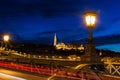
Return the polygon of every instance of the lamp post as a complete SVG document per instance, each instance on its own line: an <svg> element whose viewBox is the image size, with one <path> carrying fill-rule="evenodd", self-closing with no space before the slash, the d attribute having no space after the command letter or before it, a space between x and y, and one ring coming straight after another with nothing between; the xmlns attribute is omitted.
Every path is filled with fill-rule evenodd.
<svg viewBox="0 0 120 80"><path fill-rule="evenodd" d="M7 34L3 36L3 39L5 43L5 48L7 48L7 42L8 42L10 38L9 35L7 35Z"/></svg>
<svg viewBox="0 0 120 80"><path fill-rule="evenodd" d="M92 31L95 26L96 22L96 18L97 14L94 12L87 12L84 14L84 18L85 24L88 29L89 34L88 39L88 43L86 44L85 53L82 57L82 59L80 59L84 62L91 63L93 64L94 63L99 63L100 62L100 58L99 57L96 53L95 44L93 44L93 40Z"/></svg>
<svg viewBox="0 0 120 80"><path fill-rule="evenodd" d="M96 22L96 18L97 14L94 12L88 12L84 14L84 16L87 29L88 27L89 32L88 43L92 43L93 42L92 31L95 26Z"/></svg>
<svg viewBox="0 0 120 80"><path fill-rule="evenodd" d="M95 73L99 71L100 72L102 68L105 69L104 66L103 61L102 63L100 57L96 54L96 50L95 45L93 42L93 40L92 31L95 26L96 22L96 18L97 14L93 12L88 12L84 14L84 18L86 26L88 29L89 34L88 39L88 43L86 45L85 49L85 53L82 57L81 55L81 65L80 69L84 71L82 72L88 72L86 73L90 72ZM101 80L100 76L99 79L100 80ZM93 69L94 66L95 69Z"/></svg>

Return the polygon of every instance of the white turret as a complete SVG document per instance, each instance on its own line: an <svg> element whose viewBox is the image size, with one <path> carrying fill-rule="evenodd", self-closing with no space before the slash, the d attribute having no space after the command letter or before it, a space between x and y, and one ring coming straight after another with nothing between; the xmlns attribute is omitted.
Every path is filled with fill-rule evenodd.
<svg viewBox="0 0 120 80"><path fill-rule="evenodd" d="M58 45L57 44L57 38L55 33L54 38L54 46Z"/></svg>
<svg viewBox="0 0 120 80"><path fill-rule="evenodd" d="M102 51L100 49L99 56L102 56Z"/></svg>

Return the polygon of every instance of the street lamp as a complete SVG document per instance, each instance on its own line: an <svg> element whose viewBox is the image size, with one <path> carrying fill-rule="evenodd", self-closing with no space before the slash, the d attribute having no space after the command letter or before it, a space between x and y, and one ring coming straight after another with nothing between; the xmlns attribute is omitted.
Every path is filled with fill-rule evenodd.
<svg viewBox="0 0 120 80"><path fill-rule="evenodd" d="M84 14L84 18L85 24L88 29L89 34L88 39L88 43L86 44L85 53L81 58L81 61L93 64L96 63L100 63L100 59L98 55L97 57L95 45L93 42L93 38L92 33L93 28L95 27L97 14L94 12L87 12L85 13Z"/></svg>
<svg viewBox="0 0 120 80"><path fill-rule="evenodd" d="M84 72L89 72L87 71L91 72L91 69L93 73L94 71L94 73L99 71L100 73L101 69L100 71L100 67L104 69L106 69L104 67L103 61L102 63L100 57L96 54L96 50L95 45L93 42L92 31L94 27L95 27L97 14L94 12L87 12L84 14L84 18L87 29L88 27L89 34L88 39L88 43L86 45L85 50L85 54L81 56L81 60L80 60L82 64L81 65L81 71L83 69ZM94 66L95 66L96 70L95 71L91 68ZM82 68L83 63L85 65L87 64L87 66L84 66ZM107 70L103 70L105 71Z"/></svg>
<svg viewBox="0 0 120 80"><path fill-rule="evenodd" d="M89 32L88 43L92 43L93 39L92 34L92 30L95 26L96 22L96 18L97 14L94 12L86 12L84 15L85 20L84 18L87 29L88 27Z"/></svg>
<svg viewBox="0 0 120 80"><path fill-rule="evenodd" d="M3 38L5 42L8 42L9 40L9 35L4 35Z"/></svg>
<svg viewBox="0 0 120 80"><path fill-rule="evenodd" d="M7 48L7 42L8 42L10 38L9 35L7 35L7 34L3 36L3 39L5 43L5 48Z"/></svg>

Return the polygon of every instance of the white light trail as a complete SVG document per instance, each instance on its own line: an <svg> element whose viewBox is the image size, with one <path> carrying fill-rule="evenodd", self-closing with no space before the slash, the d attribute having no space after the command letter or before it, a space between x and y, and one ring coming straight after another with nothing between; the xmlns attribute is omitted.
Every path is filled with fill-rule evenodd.
<svg viewBox="0 0 120 80"><path fill-rule="evenodd" d="M26 79L18 77L17 77L10 75L2 73L0 73L0 76L4 76L10 78L12 78L14 80L26 80Z"/></svg>

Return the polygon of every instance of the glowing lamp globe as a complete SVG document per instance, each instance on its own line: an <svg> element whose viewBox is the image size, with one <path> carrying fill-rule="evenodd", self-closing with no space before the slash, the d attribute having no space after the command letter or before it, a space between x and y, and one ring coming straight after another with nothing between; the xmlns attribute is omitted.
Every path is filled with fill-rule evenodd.
<svg viewBox="0 0 120 80"><path fill-rule="evenodd" d="M97 14L94 12L87 12L84 14L85 22L86 26L89 28L94 28L96 23L96 18Z"/></svg>
<svg viewBox="0 0 120 80"><path fill-rule="evenodd" d="M9 35L4 35L3 38L6 43L9 39Z"/></svg>

